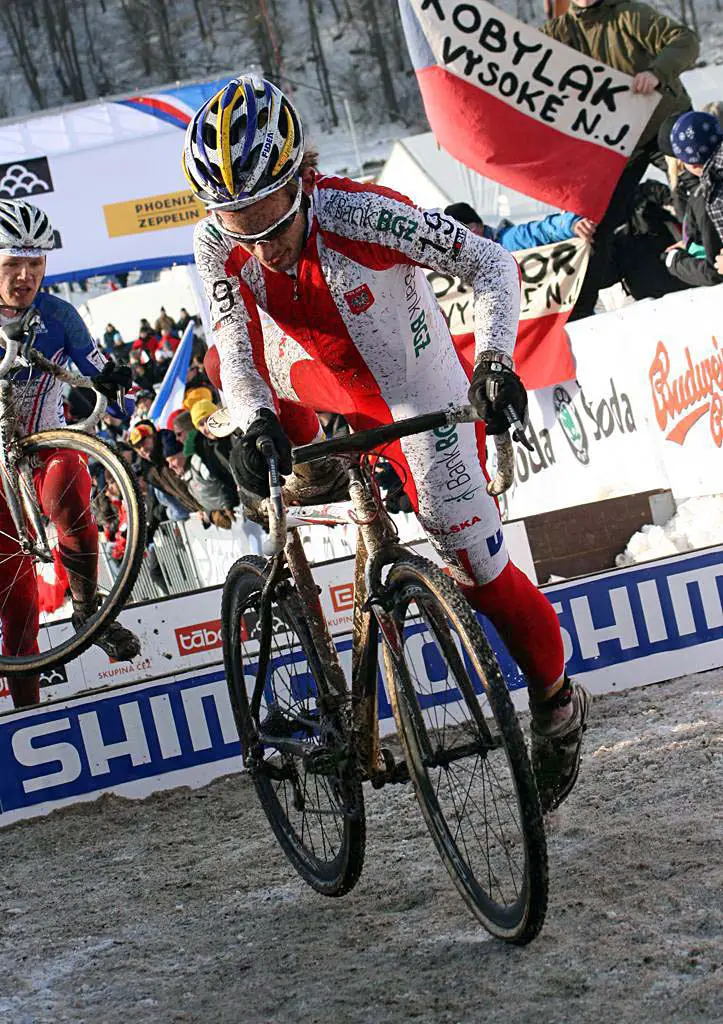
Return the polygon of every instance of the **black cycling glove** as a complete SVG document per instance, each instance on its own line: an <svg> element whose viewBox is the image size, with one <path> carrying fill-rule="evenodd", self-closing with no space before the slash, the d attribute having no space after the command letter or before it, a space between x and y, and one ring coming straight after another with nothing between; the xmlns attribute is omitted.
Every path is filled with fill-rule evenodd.
<svg viewBox="0 0 723 1024"><path fill-rule="evenodd" d="M291 445L288 438L275 414L267 409L260 409L257 418L253 421L233 448L230 455L230 464L242 489L260 498L269 497L269 477L266 459L255 445L259 437L266 436L270 438L276 448L279 471L282 475L288 475L292 472Z"/></svg>
<svg viewBox="0 0 723 1024"><path fill-rule="evenodd" d="M514 372L510 358L494 351L481 354L475 366L468 394L469 401L485 422L488 435L503 434L510 426L509 419L505 412L506 407L510 407L524 426L526 422L528 402L526 391L519 376Z"/></svg>
<svg viewBox="0 0 723 1024"><path fill-rule="evenodd" d="M120 392L124 392L130 389L133 383L130 367L117 364L109 359L103 366L99 374L93 377L93 387L111 403L120 405Z"/></svg>

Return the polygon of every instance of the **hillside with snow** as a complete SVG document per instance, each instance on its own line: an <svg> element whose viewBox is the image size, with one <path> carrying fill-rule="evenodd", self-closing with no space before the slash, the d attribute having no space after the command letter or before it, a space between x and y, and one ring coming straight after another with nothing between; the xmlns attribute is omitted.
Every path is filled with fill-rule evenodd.
<svg viewBox="0 0 723 1024"><path fill-rule="evenodd" d="M0 85L0 118L19 118L28 113L107 96L144 92L175 81L209 79L249 68L264 72L291 92L317 142L348 127L348 110L359 129L363 147L368 129L391 123L398 136L426 128L426 123L395 0L3 0L0 22L0 60L4 71ZM701 63L723 63L722 0L680 0L680 5L654 0L653 5L697 28L702 40ZM540 24L544 19L542 0L507 0L498 5L523 20ZM339 146L346 148L349 140L342 138Z"/></svg>

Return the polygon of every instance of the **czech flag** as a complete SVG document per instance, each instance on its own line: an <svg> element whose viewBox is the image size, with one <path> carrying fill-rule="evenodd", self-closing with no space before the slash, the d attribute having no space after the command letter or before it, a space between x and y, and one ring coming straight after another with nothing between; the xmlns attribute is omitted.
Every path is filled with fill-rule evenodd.
<svg viewBox="0 0 723 1024"><path fill-rule="evenodd" d="M166 427L168 419L173 411L182 407L193 344L193 319L187 326L165 374L163 381L149 412L149 417L158 429Z"/></svg>

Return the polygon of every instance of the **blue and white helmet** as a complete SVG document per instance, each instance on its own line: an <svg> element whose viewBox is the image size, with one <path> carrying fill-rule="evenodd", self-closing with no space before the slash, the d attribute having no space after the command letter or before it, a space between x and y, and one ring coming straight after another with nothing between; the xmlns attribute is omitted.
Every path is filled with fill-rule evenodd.
<svg viewBox="0 0 723 1024"><path fill-rule="evenodd" d="M301 121L294 107L278 87L264 79L249 75L242 75L232 80L197 111L186 130L183 160L183 169L194 193L209 209L230 208L239 209L257 202L285 185L297 172L303 156L304 142Z"/></svg>

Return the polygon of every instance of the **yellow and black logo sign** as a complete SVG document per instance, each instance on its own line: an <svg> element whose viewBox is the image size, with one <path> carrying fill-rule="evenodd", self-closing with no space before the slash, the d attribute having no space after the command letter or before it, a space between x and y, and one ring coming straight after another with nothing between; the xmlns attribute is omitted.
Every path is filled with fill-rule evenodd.
<svg viewBox="0 0 723 1024"><path fill-rule="evenodd" d="M203 218L206 213L204 206L196 199L190 190L147 197L140 199L110 204L103 207L109 237L115 237L186 226Z"/></svg>

